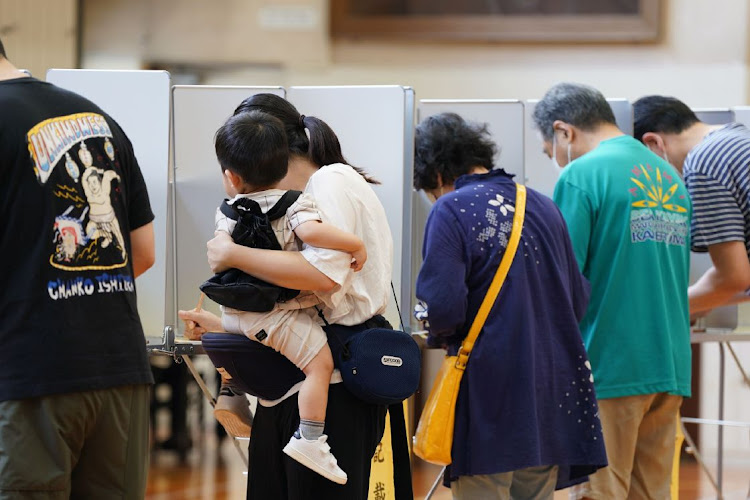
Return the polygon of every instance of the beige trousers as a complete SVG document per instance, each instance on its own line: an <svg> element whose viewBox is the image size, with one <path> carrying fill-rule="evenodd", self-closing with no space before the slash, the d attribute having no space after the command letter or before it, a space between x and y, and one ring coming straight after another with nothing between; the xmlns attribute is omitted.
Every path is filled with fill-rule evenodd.
<svg viewBox="0 0 750 500"><path fill-rule="evenodd" d="M662 393L598 400L609 466L590 476L589 481L571 489L571 499L611 500L669 500L675 442L677 416L683 397Z"/></svg>

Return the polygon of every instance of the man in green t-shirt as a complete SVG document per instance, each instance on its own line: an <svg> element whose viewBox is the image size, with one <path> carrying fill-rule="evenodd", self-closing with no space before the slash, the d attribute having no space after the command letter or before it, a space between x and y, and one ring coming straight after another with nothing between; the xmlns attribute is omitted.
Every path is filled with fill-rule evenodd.
<svg viewBox="0 0 750 500"><path fill-rule="evenodd" d="M592 285L591 301L580 327L592 366L609 465L595 474L575 492L581 498L616 500L628 498L668 498L678 411L683 397L690 395L690 355L688 290L691 203L686 188L674 168L635 139L620 132L605 97L595 89L583 85L564 83L553 86L535 108L534 120L543 140L546 154L563 169L553 195L567 223L578 264Z"/></svg>

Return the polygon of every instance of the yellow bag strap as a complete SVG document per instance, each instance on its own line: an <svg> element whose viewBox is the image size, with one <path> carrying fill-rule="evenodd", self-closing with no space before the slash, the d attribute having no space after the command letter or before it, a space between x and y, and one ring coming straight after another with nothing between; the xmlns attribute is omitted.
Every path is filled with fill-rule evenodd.
<svg viewBox="0 0 750 500"><path fill-rule="evenodd" d="M457 357L456 367L464 370L474 344L494 304L506 278L517 250L524 222L526 202L526 187L516 183L516 192L515 209L512 228L508 244L497 271L467 335L462 344Z"/></svg>

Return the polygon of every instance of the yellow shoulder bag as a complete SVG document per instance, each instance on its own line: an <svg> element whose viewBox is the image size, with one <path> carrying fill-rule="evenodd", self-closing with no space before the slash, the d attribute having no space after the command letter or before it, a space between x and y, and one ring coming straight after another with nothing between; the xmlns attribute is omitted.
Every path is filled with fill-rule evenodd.
<svg viewBox="0 0 750 500"><path fill-rule="evenodd" d="M475 342L494 304L507 275L517 250L524 222L526 198L525 186L517 184L515 210L512 229L508 244L498 269L468 333L459 350L457 356L446 356L434 383L417 427L414 449L415 454L428 462L440 465L447 465L452 462L451 453L453 440L456 403L462 377Z"/></svg>

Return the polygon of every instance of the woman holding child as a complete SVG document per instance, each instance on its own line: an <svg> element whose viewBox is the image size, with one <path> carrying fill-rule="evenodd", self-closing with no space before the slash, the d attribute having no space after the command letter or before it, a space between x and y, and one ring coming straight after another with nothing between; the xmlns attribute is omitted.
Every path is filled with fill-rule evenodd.
<svg viewBox="0 0 750 500"><path fill-rule="evenodd" d="M236 109L235 115L252 111L266 113L281 121L287 134L289 152L288 173L276 188L284 190L299 190L312 197L322 220L361 239L367 251L367 262L362 270L355 273L352 267L352 256L345 252L305 245L300 252L264 250L236 245L227 233L219 232L208 244L208 260L214 272L235 268L273 284L316 294L326 319L339 332L349 333L384 324L383 316L389 295L393 249L384 209L369 184L373 182L366 174L347 164L335 134L323 120L302 115L287 100L271 94L258 94L247 99ZM384 430L386 408L359 400L345 390L337 370L331 378L324 430L332 451L349 478L345 485L336 484L288 457L282 450L299 428L298 379L290 380L287 395L276 401L260 400L254 422L250 446L250 462L247 498L290 499L328 499L365 500L368 495L370 462ZM208 312L180 311L180 318L197 322L195 333L222 331L221 319ZM267 375L271 379L289 371L273 369L288 362L286 358L258 342L258 361L268 366Z"/></svg>

